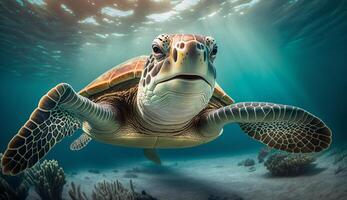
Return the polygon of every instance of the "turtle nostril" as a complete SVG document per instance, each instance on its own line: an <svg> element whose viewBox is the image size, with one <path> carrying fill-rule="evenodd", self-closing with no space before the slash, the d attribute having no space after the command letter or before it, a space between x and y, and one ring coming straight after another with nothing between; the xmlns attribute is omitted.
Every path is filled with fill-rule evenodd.
<svg viewBox="0 0 347 200"><path fill-rule="evenodd" d="M200 43L197 43L196 46L197 49L201 51L205 50L204 49L204 45Z"/></svg>
<svg viewBox="0 0 347 200"><path fill-rule="evenodd" d="M183 42L180 44L180 48L183 49L185 45Z"/></svg>
<svg viewBox="0 0 347 200"><path fill-rule="evenodd" d="M178 61L177 60L177 52L176 48L174 48L173 53L174 62Z"/></svg>
<svg viewBox="0 0 347 200"><path fill-rule="evenodd" d="M206 60L206 56L207 58L206 54L207 54L205 50L204 52L204 63Z"/></svg>

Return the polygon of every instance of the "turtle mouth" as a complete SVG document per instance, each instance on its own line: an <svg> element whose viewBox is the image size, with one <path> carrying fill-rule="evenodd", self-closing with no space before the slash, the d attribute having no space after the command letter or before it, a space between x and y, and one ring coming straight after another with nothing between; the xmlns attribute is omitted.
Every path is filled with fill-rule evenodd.
<svg viewBox="0 0 347 200"><path fill-rule="evenodd" d="M170 81L172 80L181 79L179 80L191 81L202 80L212 87L210 83L203 77L198 75L190 75L186 74L182 74L180 75L174 76L168 79L164 80L158 82L157 84Z"/></svg>

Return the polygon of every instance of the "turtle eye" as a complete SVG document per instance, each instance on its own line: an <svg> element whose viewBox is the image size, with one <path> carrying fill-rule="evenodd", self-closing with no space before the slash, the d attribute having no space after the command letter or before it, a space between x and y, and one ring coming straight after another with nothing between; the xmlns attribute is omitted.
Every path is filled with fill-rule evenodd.
<svg viewBox="0 0 347 200"><path fill-rule="evenodd" d="M153 46L152 44L152 49L154 54L159 54L157 55L163 54L162 50L161 49L158 45L154 44Z"/></svg>
<svg viewBox="0 0 347 200"><path fill-rule="evenodd" d="M217 49L218 49L216 45L215 45L210 53L211 56L216 56L216 55L218 51Z"/></svg>

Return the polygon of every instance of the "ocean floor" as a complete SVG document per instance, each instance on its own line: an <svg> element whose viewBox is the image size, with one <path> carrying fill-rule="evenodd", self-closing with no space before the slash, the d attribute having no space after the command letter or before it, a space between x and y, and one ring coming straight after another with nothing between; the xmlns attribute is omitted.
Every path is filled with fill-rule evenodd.
<svg viewBox="0 0 347 200"><path fill-rule="evenodd" d="M167 160L163 159L163 166L157 166L147 161L142 161L104 170L98 169L88 169L77 171L66 171L67 177L67 182L63 194L64 199L69 199L68 192L72 180L76 185L81 185L81 189L87 194L90 194L94 187L95 183L105 180L112 181L118 180L128 187L130 179L132 180L136 191L140 191L144 190L154 197L164 200L190 200L219 199L226 199L234 200L239 199L250 200L277 199L275 200L303 199L307 200L312 199L347 199L347 174L335 175L336 166L333 163L335 158L327 153L320 156L315 162L315 167L304 175L292 177L274 177L269 174L263 163L257 163L257 153L233 156L229 156L212 158L202 158L190 160ZM250 167L238 166L238 163L247 158L253 158L256 162L254 172ZM31 189L29 199L37 199L36 195Z"/></svg>

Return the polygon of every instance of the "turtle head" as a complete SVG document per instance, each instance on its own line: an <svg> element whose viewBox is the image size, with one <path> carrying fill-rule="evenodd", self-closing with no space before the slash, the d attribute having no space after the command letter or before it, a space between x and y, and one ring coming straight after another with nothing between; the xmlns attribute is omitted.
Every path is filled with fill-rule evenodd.
<svg viewBox="0 0 347 200"><path fill-rule="evenodd" d="M216 71L213 63L217 53L217 46L214 39L208 36L204 36L187 34L161 34L154 39L151 46L152 52L145 65L139 85L138 96L139 108L143 110L147 109L145 113L154 112L156 116L166 120L165 123L175 123L178 118L186 120L190 119L200 112L208 103L213 93L216 76Z"/></svg>

